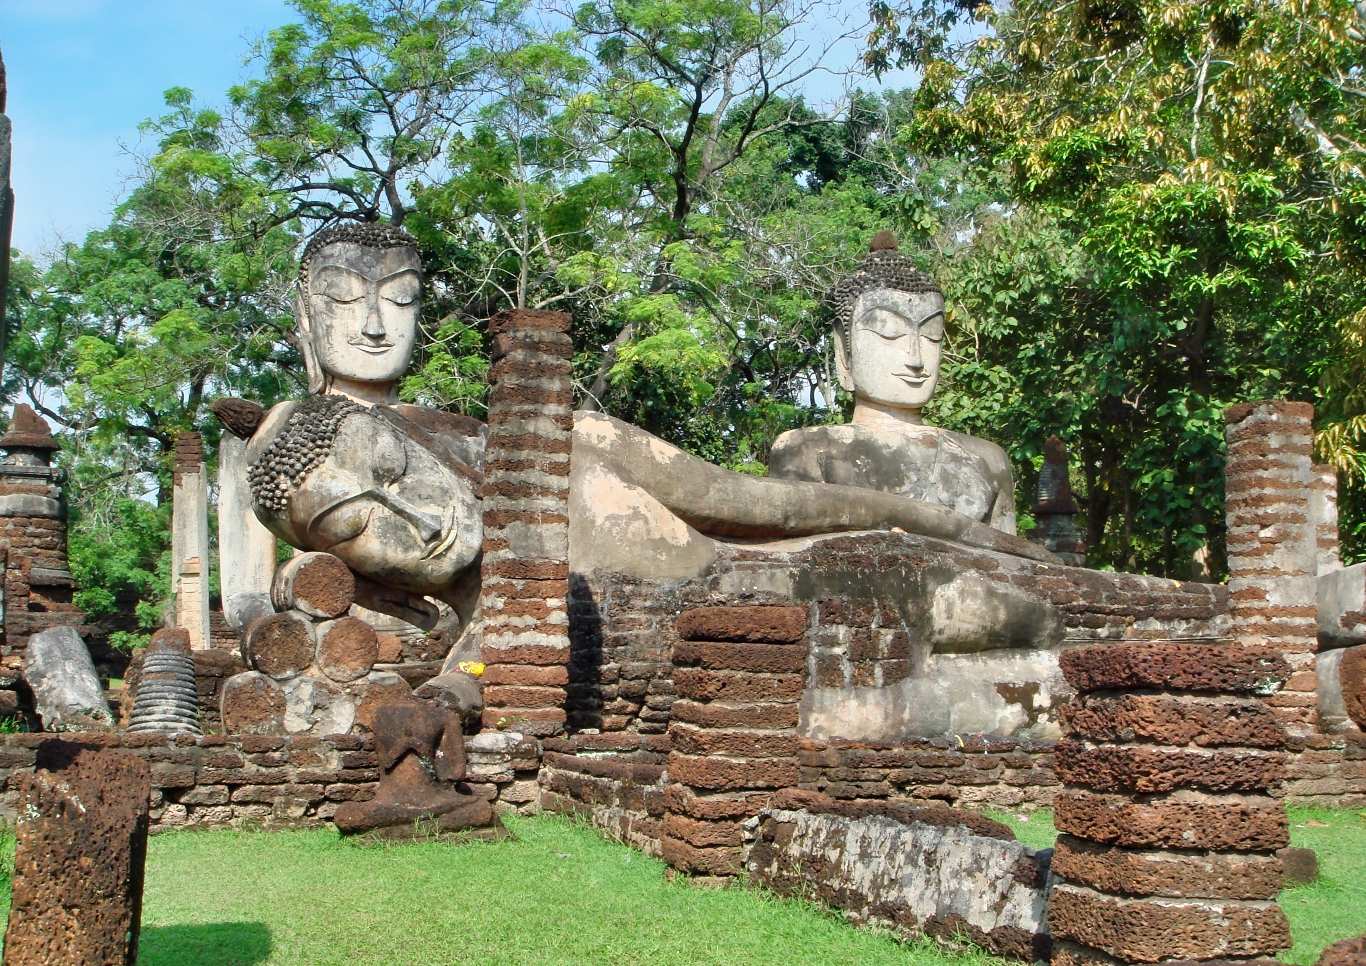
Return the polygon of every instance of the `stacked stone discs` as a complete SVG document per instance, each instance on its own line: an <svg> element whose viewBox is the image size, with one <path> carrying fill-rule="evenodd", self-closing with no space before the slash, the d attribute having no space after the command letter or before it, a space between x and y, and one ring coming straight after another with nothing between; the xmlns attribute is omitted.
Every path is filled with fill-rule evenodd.
<svg viewBox="0 0 1366 966"><path fill-rule="evenodd" d="M196 679L188 632L181 628L169 628L156 631L146 652L127 731L201 734Z"/></svg>
<svg viewBox="0 0 1366 966"><path fill-rule="evenodd" d="M1256 696L1275 690L1290 672L1287 662L1272 649L1227 642L1155 642L1102 645L1063 652L1062 672L1080 694L1062 714L1066 737L1057 744L1055 767L1065 786L1055 801L1055 821L1060 833L1052 865L1055 883L1048 905L1048 923L1055 941L1053 963L1074 966L1083 964L1238 961L1272 963L1275 952L1290 945L1288 923L1276 900L1284 873L1275 852L1289 843L1284 806L1265 793L1283 777L1285 733L1276 713Z"/></svg>
<svg viewBox="0 0 1366 966"><path fill-rule="evenodd" d="M377 704L412 693L405 679L392 671L375 669L380 657L379 636L367 622L347 614L354 601L356 579L344 562L329 553L309 552L294 557L277 569L272 588L272 604L280 611L259 616L245 627L241 636L241 655L250 669L224 681L221 706L225 731L230 734L347 733L355 726L370 728Z"/></svg>

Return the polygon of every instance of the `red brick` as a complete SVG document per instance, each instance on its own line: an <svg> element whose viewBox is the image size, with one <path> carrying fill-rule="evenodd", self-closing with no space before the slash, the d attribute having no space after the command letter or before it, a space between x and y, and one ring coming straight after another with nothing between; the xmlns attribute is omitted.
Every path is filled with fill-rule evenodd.
<svg viewBox="0 0 1366 966"><path fill-rule="evenodd" d="M661 857L674 868L690 874L726 876L738 875L741 870L740 850L736 848L699 848L667 835L661 838Z"/></svg>
<svg viewBox="0 0 1366 966"><path fill-rule="evenodd" d="M721 790L778 788L797 784L797 767L795 761L734 760L717 757L697 757L674 753L670 755L668 769L670 779L697 788Z"/></svg>
<svg viewBox="0 0 1366 966"><path fill-rule="evenodd" d="M698 755L716 754L733 757L760 758L792 758L796 756L798 738L794 735L757 731L721 731L701 729L676 722L670 728L673 749L683 754Z"/></svg>
<svg viewBox="0 0 1366 966"><path fill-rule="evenodd" d="M794 702L800 698L803 688L803 678L797 674L757 675L740 672L713 671L696 668L675 668L673 675L673 682L679 696L687 699L733 703L762 703L790 701Z"/></svg>
<svg viewBox="0 0 1366 966"><path fill-rule="evenodd" d="M768 704L703 704L683 699L674 702L671 708L671 715L673 720L710 728L792 728L797 726L799 713L796 703Z"/></svg>
<svg viewBox="0 0 1366 966"><path fill-rule="evenodd" d="M1060 716L1065 733L1095 741L1147 741L1170 745L1195 744L1201 746L1239 745L1262 748L1279 748L1285 743L1284 731L1276 717L1265 704L1257 700L1210 698L1154 694L1081 695L1061 710Z"/></svg>
<svg viewBox="0 0 1366 966"><path fill-rule="evenodd" d="M772 643L792 643L800 640L806 631L808 620L807 609L803 607L762 605L764 606L730 606L694 608L683 612L676 623L676 629L680 638L686 641Z"/></svg>
<svg viewBox="0 0 1366 966"><path fill-rule="evenodd" d="M1290 946L1289 926L1280 907L1268 902L1191 900L1184 902L1169 900L1160 902L1111 896L1061 882L1051 892L1048 905L1048 925L1054 938L1074 940L1126 960L1145 963L1171 959L1202 959L1264 955Z"/></svg>
<svg viewBox="0 0 1366 966"><path fill-rule="evenodd" d="M1285 778L1284 757L1274 753L1235 750L1195 751L1156 748L1149 746L1091 746L1074 739L1063 739L1055 746L1055 771L1063 782L1101 790L1123 790L1144 793L1173 791L1185 787L1217 792L1265 790Z"/></svg>
<svg viewBox="0 0 1366 966"><path fill-rule="evenodd" d="M1060 663L1067 681L1080 691L1140 688L1169 688L1179 690L1244 692L1272 690L1290 674L1290 668L1277 650L1267 647L1252 647L1235 643L1206 643L1163 641L1115 643L1067 650L1060 655Z"/></svg>
<svg viewBox="0 0 1366 966"><path fill-rule="evenodd" d="M731 670L764 673L802 673L805 665L805 648L801 646L745 643L736 644L682 641L673 648L674 665L693 665L714 670Z"/></svg>
<svg viewBox="0 0 1366 966"><path fill-rule="evenodd" d="M666 814L663 827L663 835L671 836L698 848L732 847L737 848L742 844L741 828L735 821L701 821L676 814Z"/></svg>
<svg viewBox="0 0 1366 966"><path fill-rule="evenodd" d="M1275 855L1207 853L1132 850L1091 843L1062 834L1056 841L1051 868L1054 874L1075 883L1110 893L1143 896L1274 900L1282 886L1282 863Z"/></svg>
<svg viewBox="0 0 1366 966"><path fill-rule="evenodd" d="M1216 796L1193 793L1177 793L1140 802L1127 797L1064 789L1054 798L1054 822L1059 831L1097 842L1137 848L1186 848L1237 851L1273 851L1288 844L1288 826L1282 803L1259 796Z"/></svg>

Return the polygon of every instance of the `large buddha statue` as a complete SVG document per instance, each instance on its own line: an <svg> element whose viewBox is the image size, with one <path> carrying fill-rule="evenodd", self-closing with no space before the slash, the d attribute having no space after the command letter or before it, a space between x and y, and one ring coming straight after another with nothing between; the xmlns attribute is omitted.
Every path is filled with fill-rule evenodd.
<svg viewBox="0 0 1366 966"><path fill-rule="evenodd" d="M924 424L920 414L937 389L945 321L943 295L930 277L916 270L908 257L896 251L895 237L885 232L875 237L869 254L856 271L839 283L834 293L836 369L841 387L855 396L852 421L847 425L823 426L790 431L779 437L771 451L769 470L772 477L849 485L897 494L944 507L1013 535L1016 527L1011 469L1004 450L989 441Z"/></svg>
<svg viewBox="0 0 1366 966"><path fill-rule="evenodd" d="M299 549L334 553L358 575L361 602L432 630L439 613L428 597L449 605L463 624L469 622L477 595L482 526L477 487L484 443L482 424L473 419L400 403L395 389L408 368L415 347L421 295L420 263L414 240L402 231L381 225L353 225L318 234L303 253L296 302L296 338L308 373L310 395L299 401L282 401L261 418L226 419L229 429L248 438L249 481L255 513L277 536Z"/></svg>

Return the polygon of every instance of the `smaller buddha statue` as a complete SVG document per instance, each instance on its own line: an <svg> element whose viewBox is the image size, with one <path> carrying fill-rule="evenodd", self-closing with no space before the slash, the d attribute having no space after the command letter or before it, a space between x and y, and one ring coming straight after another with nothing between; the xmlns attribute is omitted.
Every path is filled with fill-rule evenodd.
<svg viewBox="0 0 1366 966"><path fill-rule="evenodd" d="M986 440L925 424L921 413L937 388L945 326L944 297L938 286L898 250L895 236L881 231L858 269L834 288L836 365L840 386L854 395L854 410L850 424L795 429L780 436L770 452L769 477L846 485L896 494L949 509L1008 534L1017 533L1010 463L1001 447Z"/></svg>

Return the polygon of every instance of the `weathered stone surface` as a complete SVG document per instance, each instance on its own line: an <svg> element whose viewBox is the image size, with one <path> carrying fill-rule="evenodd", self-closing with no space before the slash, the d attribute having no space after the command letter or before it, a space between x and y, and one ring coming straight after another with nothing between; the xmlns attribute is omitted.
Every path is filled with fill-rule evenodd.
<svg viewBox="0 0 1366 966"><path fill-rule="evenodd" d="M1273 690L1289 675L1289 666L1275 649L1267 647L1249 647L1238 643L1162 642L1128 642L1065 650L1060 657L1060 664L1069 683L1081 692L1114 688L1168 688L1176 690L1266 693Z"/></svg>
<svg viewBox="0 0 1366 966"><path fill-rule="evenodd" d="M1268 855L1232 853L1205 853L1131 850L1095 844L1062 834L1056 842L1052 863L1053 873L1076 883L1109 893L1139 896L1162 896L1182 898L1220 898L1273 900L1282 887L1282 863L1278 858Z"/></svg>
<svg viewBox="0 0 1366 966"><path fill-rule="evenodd" d="M354 617L344 617L317 625L316 629L317 643L317 666L327 677L337 682L349 682L364 676L370 672L378 658L378 639L374 630L366 622Z"/></svg>
<svg viewBox="0 0 1366 966"><path fill-rule="evenodd" d="M480 681L468 674L458 671L452 671L432 678L415 690L415 696L457 714L463 720L472 720L482 713L484 703Z"/></svg>
<svg viewBox="0 0 1366 966"><path fill-rule="evenodd" d="M355 599L355 577L343 561L330 553L308 552L297 555L284 563L276 570L271 590L273 604L278 611L294 608L316 618L335 618L345 613Z"/></svg>
<svg viewBox="0 0 1366 966"><path fill-rule="evenodd" d="M1290 945L1289 925L1276 903L1249 901L1202 901L1154 900L1115 897L1067 883L1057 883L1048 897L1048 926L1055 938L1074 940L1130 962L1153 963L1171 959L1210 959L1218 957L1247 957L1271 954Z"/></svg>
<svg viewBox="0 0 1366 966"><path fill-rule="evenodd" d="M685 611L679 616L676 627L679 637L685 641L772 643L792 643L800 640L807 629L808 617L806 608L790 606L755 606L749 607L723 606L696 608Z"/></svg>
<svg viewBox="0 0 1366 966"><path fill-rule="evenodd" d="M1101 790L1127 790L1145 793L1170 791L1187 788L1218 792L1237 791L1263 791L1282 779L1285 773L1285 758L1278 753L1232 749L1209 751L1121 745L1092 745L1072 739L1064 739L1055 746L1055 770L1062 780L1071 784Z"/></svg>
<svg viewBox="0 0 1366 966"><path fill-rule="evenodd" d="M20 779L20 801L11 905L4 949L5 962L22 966L62 964L132 964L137 959L151 779L147 765L134 756L116 752L85 750L59 742L50 742L39 748L37 773Z"/></svg>
<svg viewBox="0 0 1366 966"><path fill-rule="evenodd" d="M1125 961L1117 959L1097 950L1065 940L1054 940L1050 966L1124 966ZM1162 966L1282 966L1281 961L1271 957L1255 957L1231 959L1222 958L1197 960L1183 959L1162 960Z"/></svg>
<svg viewBox="0 0 1366 966"><path fill-rule="evenodd" d="M221 715L224 729L227 734L274 735L284 734L284 719L286 707L284 691L272 679L257 671L246 671L230 677L224 682L221 701Z"/></svg>
<svg viewBox="0 0 1366 966"><path fill-rule="evenodd" d="M1366 935L1332 944L1325 949L1318 960L1316 966L1366 966Z"/></svg>
<svg viewBox="0 0 1366 966"><path fill-rule="evenodd" d="M315 627L309 617L301 612L289 610L260 618L249 626L242 639L242 656L249 666L277 680L285 680L300 674L313 663L316 649Z"/></svg>
<svg viewBox="0 0 1366 966"><path fill-rule="evenodd" d="M1236 851L1273 851L1288 845L1288 826L1282 803L1262 796L1221 796L1182 792L1136 801L1127 797L1076 790L1064 790L1055 797L1054 820L1059 831L1101 843L1140 848L1189 848Z"/></svg>
<svg viewBox="0 0 1366 966"><path fill-rule="evenodd" d="M230 627L239 632L243 631L256 620L274 613L274 608L269 592L240 592L224 599L223 604L224 615Z"/></svg>
<svg viewBox="0 0 1366 966"><path fill-rule="evenodd" d="M1284 730L1273 712L1260 700L1159 694L1127 694L1114 696L1091 694L1082 695L1061 710L1060 715L1065 733L1094 741L1142 741L1168 745L1192 744L1211 747L1233 745L1260 748L1280 748L1285 742Z"/></svg>
<svg viewBox="0 0 1366 966"><path fill-rule="evenodd" d="M342 735L350 732L355 720L357 698L342 687L322 677L301 676L284 681L281 686L285 699L284 731L289 734Z"/></svg>
<svg viewBox="0 0 1366 966"><path fill-rule="evenodd" d="M1033 852L1012 839L977 835L964 825L903 821L873 813L858 817L771 809L760 814L757 838L749 853L746 869L762 884L781 893L813 896L857 916L950 939L957 930L996 953L1031 960L1047 954L1043 876L1021 877L1016 872L1022 864L1033 865Z"/></svg>
<svg viewBox="0 0 1366 966"><path fill-rule="evenodd" d="M113 717L104 696L103 689L89 652L77 631L70 627L56 627L37 633L30 638L24 656L24 676L34 696L35 707L46 731L86 731L109 730L113 725Z"/></svg>

